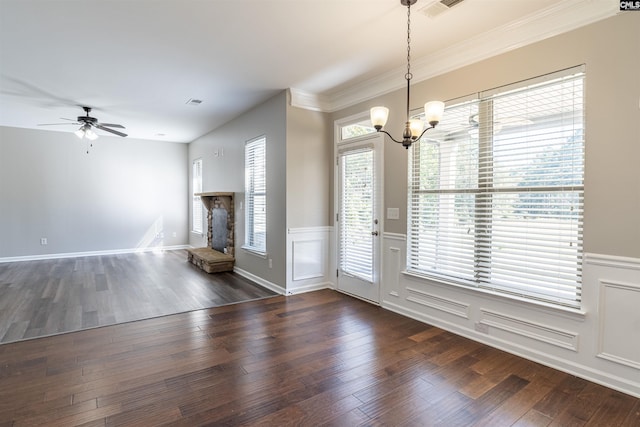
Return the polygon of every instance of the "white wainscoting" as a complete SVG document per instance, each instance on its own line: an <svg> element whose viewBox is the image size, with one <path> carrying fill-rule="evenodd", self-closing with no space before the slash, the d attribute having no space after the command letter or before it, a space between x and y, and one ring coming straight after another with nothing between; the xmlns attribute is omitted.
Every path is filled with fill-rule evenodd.
<svg viewBox="0 0 640 427"><path fill-rule="evenodd" d="M385 233L383 237L381 306L385 308L523 357L635 396L640 398L640 259L591 254L586 254L583 263L583 306L580 311L555 308L494 295L468 288L431 280L404 272L406 261L406 239L404 235Z"/></svg>
<svg viewBox="0 0 640 427"><path fill-rule="evenodd" d="M287 239L287 278L286 293L291 294L311 291L331 287L329 254L331 246L330 242L333 231L333 227L307 227L303 228L288 228Z"/></svg>

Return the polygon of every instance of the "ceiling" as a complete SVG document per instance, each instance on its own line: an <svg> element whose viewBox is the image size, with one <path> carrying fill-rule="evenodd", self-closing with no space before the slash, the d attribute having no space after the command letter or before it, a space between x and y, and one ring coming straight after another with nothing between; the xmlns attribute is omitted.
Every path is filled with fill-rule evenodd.
<svg viewBox="0 0 640 427"><path fill-rule="evenodd" d="M78 126L37 126L84 114L80 106L93 107L92 115L105 123L121 123L132 138L189 143L285 89L291 89L293 105L330 112L403 86L406 67L406 7L394 0L0 0L0 126L73 132ZM618 1L612 0L465 0L433 18L426 13L439 0L419 0L411 9L411 51L414 82L616 14ZM191 98L203 101L197 106L186 104Z"/></svg>

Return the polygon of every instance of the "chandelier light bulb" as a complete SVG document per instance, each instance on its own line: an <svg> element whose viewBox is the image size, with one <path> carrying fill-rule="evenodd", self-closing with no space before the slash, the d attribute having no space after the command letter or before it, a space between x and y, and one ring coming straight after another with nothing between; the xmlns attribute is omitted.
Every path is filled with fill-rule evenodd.
<svg viewBox="0 0 640 427"><path fill-rule="evenodd" d="M370 112L371 120L372 125L377 129L381 129L385 126L388 119L389 109L385 107L380 106L371 108Z"/></svg>

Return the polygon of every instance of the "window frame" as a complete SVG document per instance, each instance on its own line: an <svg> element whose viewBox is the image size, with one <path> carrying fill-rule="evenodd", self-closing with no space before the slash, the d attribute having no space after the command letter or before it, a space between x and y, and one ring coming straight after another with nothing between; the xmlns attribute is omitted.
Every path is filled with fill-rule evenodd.
<svg viewBox="0 0 640 427"><path fill-rule="evenodd" d="M201 201L201 197L195 195L198 193L202 193L203 169L203 158L197 158L192 161L192 204L191 227L191 232L195 234L204 235L204 207Z"/></svg>
<svg viewBox="0 0 640 427"><path fill-rule="evenodd" d="M262 135L245 142L245 231L244 242L242 249L256 255L266 258L267 254L267 140L266 136ZM256 196L262 199L263 213L262 218L257 219L255 214L256 202ZM256 228L263 228L263 238L258 238ZM261 227L256 226L261 223Z"/></svg>
<svg viewBox="0 0 640 427"><path fill-rule="evenodd" d="M579 203L576 222L578 243L575 248L576 256L569 255L576 264L575 300L556 297L538 296L530 290L523 290L518 294L516 284L506 286L492 285L492 277L488 283L478 279L478 276L500 268L494 266L491 253L493 249L486 250L483 246L493 247L494 241L499 239L492 230L482 235L473 229L472 259L471 266L472 277L462 275L458 277L450 273L440 274L432 269L425 268L421 250L420 243L414 244L413 240L418 240L420 226L416 225L419 221L425 222L425 211L420 211L416 188L421 185L416 179L429 179L425 172L414 174L415 158L422 146L422 142L413 146L410 152L408 184L407 260L406 273L453 285L519 300L574 311L582 310L582 260L584 253L582 232L584 217L584 150L585 146L584 103L584 89L586 78L584 67L580 66L481 93L470 99L456 101L446 109L456 108L461 105L477 103L478 116L490 118L487 123L479 123L479 132L495 126L492 120L494 98L510 93L551 84L555 81L579 79L582 91L581 103L577 109L581 115L581 123L575 126L581 131L579 140L581 152L580 185L552 187L542 187L538 192L550 195L559 194L564 191L574 193ZM495 215L496 207L490 198L495 194L514 189L493 188L494 172L492 163L496 155L493 149L494 134L492 129L487 136L478 138L477 145L478 153L490 151L483 160L483 154L479 154L476 175L478 189L466 191L475 195L472 213L473 221L470 226L477 228L481 222L482 215ZM432 194L464 194L466 190L434 190ZM436 179L439 186L442 179L441 160L438 156ZM489 253L488 260L478 258L480 252ZM434 140L433 134L427 133L422 140ZM442 201L439 195L436 204L439 213ZM536 187L522 189L524 191L536 191ZM415 218L416 212L423 212L421 217ZM481 164L482 160L491 164ZM546 289L551 294L551 286ZM458 173L459 165L453 175ZM437 219L438 228L441 220ZM525 266L527 261L521 261ZM559 210L557 215L563 214Z"/></svg>

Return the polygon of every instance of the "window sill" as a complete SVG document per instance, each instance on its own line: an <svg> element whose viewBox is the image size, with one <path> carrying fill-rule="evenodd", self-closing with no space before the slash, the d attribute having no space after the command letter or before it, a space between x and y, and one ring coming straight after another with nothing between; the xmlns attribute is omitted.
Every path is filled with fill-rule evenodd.
<svg viewBox="0 0 640 427"><path fill-rule="evenodd" d="M249 254L263 259L267 259L268 257L268 253L266 252L262 252L250 247L244 246L242 246L241 249Z"/></svg>
<svg viewBox="0 0 640 427"><path fill-rule="evenodd" d="M485 289L468 286L434 276L428 276L404 270L400 272L406 276L414 279L460 289L470 293L475 293L505 303L511 303L528 309L532 309L553 315L560 316L573 320L584 321L588 313L582 309L576 309L568 307L559 306L539 301L531 300L513 295L507 295Z"/></svg>

